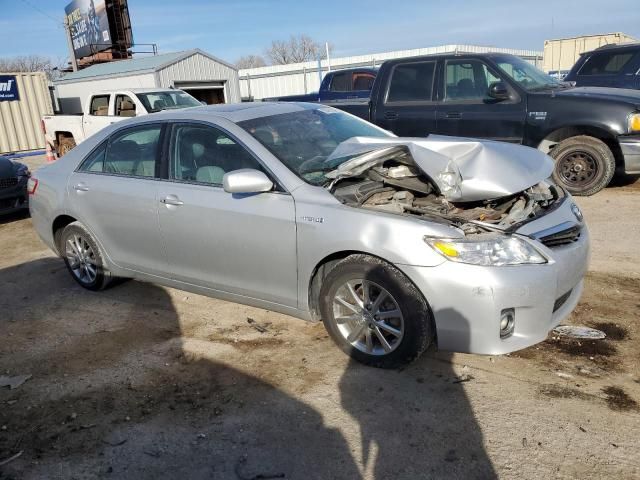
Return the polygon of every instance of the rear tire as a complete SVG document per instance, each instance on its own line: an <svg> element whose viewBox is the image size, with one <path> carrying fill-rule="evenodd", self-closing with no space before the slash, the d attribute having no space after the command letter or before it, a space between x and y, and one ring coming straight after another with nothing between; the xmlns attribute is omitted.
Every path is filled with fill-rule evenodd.
<svg viewBox="0 0 640 480"><path fill-rule="evenodd" d="M423 296L405 275L393 266L375 257L359 254L349 256L337 264L324 279L320 290L319 305L325 327L334 341L343 351L356 360L367 365L382 368L396 368L411 362L420 356L434 340L435 334L431 312Z"/></svg>
<svg viewBox="0 0 640 480"><path fill-rule="evenodd" d="M580 135L563 140L553 148L549 155L556 161L553 176L554 180L574 195L581 196L588 196L597 193L609 184L615 172L615 157L607 145L599 139L584 135Z"/></svg>
<svg viewBox="0 0 640 480"><path fill-rule="evenodd" d="M97 243L93 237L89 232L81 223L76 221L66 226L63 230L59 237L59 250L72 277L84 288L94 291L98 291L108 287L114 279L104 267L104 257Z"/></svg>
<svg viewBox="0 0 640 480"><path fill-rule="evenodd" d="M59 141L57 151L58 157L61 157L67 153L71 150L76 147L76 143L73 137L62 137Z"/></svg>

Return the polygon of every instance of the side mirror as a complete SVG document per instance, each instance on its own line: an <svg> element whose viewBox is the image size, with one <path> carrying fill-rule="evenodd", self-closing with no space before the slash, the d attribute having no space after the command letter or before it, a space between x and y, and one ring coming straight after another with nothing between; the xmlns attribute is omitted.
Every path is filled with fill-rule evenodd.
<svg viewBox="0 0 640 480"><path fill-rule="evenodd" d="M498 100L506 100L510 98L510 94L508 89L505 83L500 81L498 82L494 82L489 86L488 93L488 97Z"/></svg>
<svg viewBox="0 0 640 480"><path fill-rule="evenodd" d="M247 194L265 192L272 190L273 184L271 180L261 171L253 169L239 169L225 174L223 177L223 187L226 192L231 193Z"/></svg>

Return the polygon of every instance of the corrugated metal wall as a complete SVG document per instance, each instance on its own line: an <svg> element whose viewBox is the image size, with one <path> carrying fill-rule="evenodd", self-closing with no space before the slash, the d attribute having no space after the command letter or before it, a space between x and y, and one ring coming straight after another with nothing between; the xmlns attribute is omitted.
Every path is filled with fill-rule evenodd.
<svg viewBox="0 0 640 480"><path fill-rule="evenodd" d="M241 97L247 99L251 97L257 100L269 97L309 93L319 90L320 81L317 61L311 61L302 63L272 66L239 70ZM538 51L488 47L469 45L445 45L441 46L370 54L357 56L334 58L330 61L332 70L363 66L379 66L384 60L424 55L451 53L455 52L464 53L476 53L497 52L513 54L521 57L538 66L542 64L542 52ZM321 63L321 68L323 75L328 69L328 62L324 59Z"/></svg>
<svg viewBox="0 0 640 480"><path fill-rule="evenodd" d="M15 75L20 99L16 101L0 101L0 153L4 153L28 150L44 149L44 139L41 129L41 117L52 113L52 107L48 89L48 82L45 74L40 72L32 73L6 73L10 75Z"/></svg>
<svg viewBox="0 0 640 480"><path fill-rule="evenodd" d="M549 40L545 40L544 45L544 54L543 69L547 72L561 72L565 74L570 70L578 59L581 53L592 50L608 44L619 44L637 41L635 38L623 33L614 33L610 34L592 35L569 38Z"/></svg>
<svg viewBox="0 0 640 480"><path fill-rule="evenodd" d="M196 54L162 69L157 72L160 87L167 88L174 85L174 82L197 82L199 81L224 82L225 100L228 103L235 103L240 102L240 95L238 71L223 64L215 61L201 54Z"/></svg>

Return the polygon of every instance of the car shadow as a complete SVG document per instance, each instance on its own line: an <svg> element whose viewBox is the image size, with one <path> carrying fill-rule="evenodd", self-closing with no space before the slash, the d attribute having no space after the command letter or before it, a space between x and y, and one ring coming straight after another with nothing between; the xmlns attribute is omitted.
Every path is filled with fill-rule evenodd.
<svg viewBox="0 0 640 480"><path fill-rule="evenodd" d="M339 381L341 405L357 423L362 437L362 452L352 451L348 432L327 426L324 414L267 381L216 360L185 354L185 332L173 300L167 289L141 282L125 282L103 292L88 292L74 283L60 259L48 257L0 269L0 362L4 375L32 374L32 378L14 390L0 388L0 443L0 461L22 452L20 457L0 467L0 478L145 478L296 479L420 478L431 477L490 478L494 475L482 444L482 436L461 383L457 383L446 354L432 354L403 371L382 371L350 362ZM204 348L212 348L209 341L198 339Z"/></svg>
<svg viewBox="0 0 640 480"><path fill-rule="evenodd" d="M28 208L24 208L13 212L0 215L0 225L11 223L16 221L25 219L30 216Z"/></svg>

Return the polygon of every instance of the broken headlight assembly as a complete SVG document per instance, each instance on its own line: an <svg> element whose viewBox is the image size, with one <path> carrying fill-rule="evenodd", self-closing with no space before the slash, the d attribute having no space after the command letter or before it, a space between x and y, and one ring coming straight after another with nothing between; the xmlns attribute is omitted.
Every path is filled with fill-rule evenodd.
<svg viewBox="0 0 640 480"><path fill-rule="evenodd" d="M518 237L499 234L480 235L476 238L448 239L425 237L424 241L436 251L447 259L455 262L483 266L502 266L532 264L542 264L547 263L547 259L530 243Z"/></svg>

